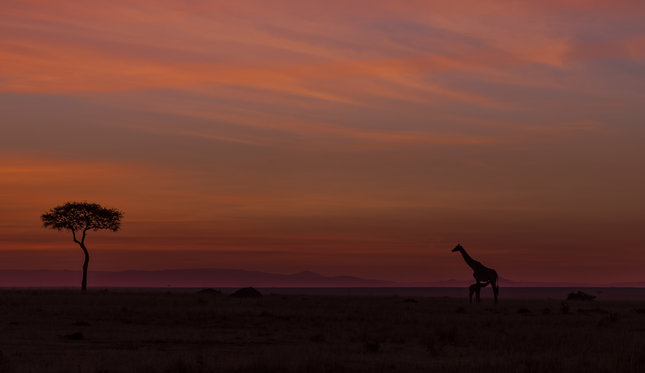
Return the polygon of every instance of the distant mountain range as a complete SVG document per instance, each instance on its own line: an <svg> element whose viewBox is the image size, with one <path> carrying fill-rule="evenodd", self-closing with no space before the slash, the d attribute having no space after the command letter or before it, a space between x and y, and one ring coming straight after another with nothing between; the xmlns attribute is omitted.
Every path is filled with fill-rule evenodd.
<svg viewBox="0 0 645 373"><path fill-rule="evenodd" d="M114 272L106 271L89 271L88 282L91 287L216 287L222 288L251 286L258 287L464 287L472 284L474 280L453 280L418 282L398 282L368 279L350 276L326 276L309 271L292 274L281 274L231 269L206 269L159 270L152 271L132 270ZM0 287L76 287L80 285L81 272L69 270L0 270ZM522 282L500 278L501 287L645 287L645 282L629 282L602 284L592 284L565 282Z"/></svg>
<svg viewBox="0 0 645 373"><path fill-rule="evenodd" d="M325 276L309 271L292 274L281 274L242 270L226 269L187 269L183 270L159 270L151 271L131 270L115 272L101 271L88 271L88 284L92 287L242 287L246 286L265 287L381 287L396 286L394 282L365 279L349 276ZM81 271L63 270L0 270L0 287L72 287L79 286L81 277Z"/></svg>

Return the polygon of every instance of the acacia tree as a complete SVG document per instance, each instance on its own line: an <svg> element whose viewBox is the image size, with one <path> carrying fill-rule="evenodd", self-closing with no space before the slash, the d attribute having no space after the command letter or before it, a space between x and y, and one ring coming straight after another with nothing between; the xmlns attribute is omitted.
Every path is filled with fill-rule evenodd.
<svg viewBox="0 0 645 373"><path fill-rule="evenodd" d="M83 267L82 287L82 291L86 291L87 279L87 272L89 261L89 254L85 244L86 235L88 231L92 230L96 231L101 230L119 231L120 223L123 213L116 209L110 209L94 203L80 202L69 202L61 206L54 207L41 216L44 226L59 230L71 230L74 242L80 246L85 256Z"/></svg>

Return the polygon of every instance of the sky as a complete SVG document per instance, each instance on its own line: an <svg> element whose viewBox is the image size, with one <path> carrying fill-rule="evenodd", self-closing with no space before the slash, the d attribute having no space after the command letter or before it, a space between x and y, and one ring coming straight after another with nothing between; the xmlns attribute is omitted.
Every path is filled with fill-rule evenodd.
<svg viewBox="0 0 645 373"><path fill-rule="evenodd" d="M645 198L645 2L638 0L449 1L178 1L174 0L34 1L0 0L0 269L81 269L82 253L67 233L42 228L40 214L67 201L90 201L125 212L120 232L90 232L87 243L92 255L90 270L193 268L235 268L282 273L310 270L329 275L349 275L397 281L427 281L471 278L471 271L451 248L460 242L472 256L505 278L521 281L574 281L594 283L645 280Z"/></svg>

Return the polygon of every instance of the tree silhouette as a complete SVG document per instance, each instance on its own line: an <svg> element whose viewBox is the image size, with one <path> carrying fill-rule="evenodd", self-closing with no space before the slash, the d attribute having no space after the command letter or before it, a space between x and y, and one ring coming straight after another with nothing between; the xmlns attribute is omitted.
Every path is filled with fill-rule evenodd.
<svg viewBox="0 0 645 373"><path fill-rule="evenodd" d="M120 227L120 220L123 216L122 212L116 209L110 209L94 203L80 202L69 202L61 206L54 207L41 216L44 226L59 230L71 230L74 242L78 244L83 250L85 257L83 266L82 291L86 291L87 283L87 272L89 261L89 254L85 244L86 235L89 230L105 230L118 231ZM77 236L77 232L81 234L80 241Z"/></svg>

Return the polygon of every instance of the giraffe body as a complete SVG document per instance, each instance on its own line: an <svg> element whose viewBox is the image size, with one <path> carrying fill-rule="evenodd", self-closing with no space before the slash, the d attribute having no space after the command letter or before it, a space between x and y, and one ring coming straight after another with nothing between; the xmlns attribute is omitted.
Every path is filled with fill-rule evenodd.
<svg viewBox="0 0 645 373"><path fill-rule="evenodd" d="M467 265L473 269L473 276L477 282L469 287L469 297L472 304L472 295L476 294L476 302L480 303L480 289L490 284L493 289L494 299L495 303L498 303L499 286L498 283L498 275L496 271L483 265L479 262L471 258L459 243L451 252L460 252Z"/></svg>

